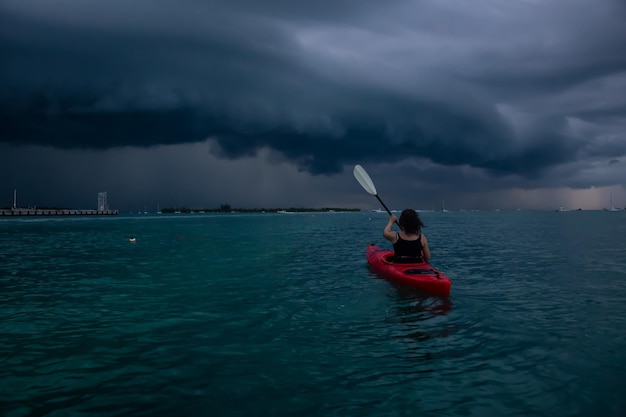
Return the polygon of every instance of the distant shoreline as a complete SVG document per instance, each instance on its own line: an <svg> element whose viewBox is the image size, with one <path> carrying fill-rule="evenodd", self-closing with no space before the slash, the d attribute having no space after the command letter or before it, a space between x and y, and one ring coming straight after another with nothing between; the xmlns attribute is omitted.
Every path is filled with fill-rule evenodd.
<svg viewBox="0 0 626 417"><path fill-rule="evenodd" d="M44 209L10 208L8 209L0 209L0 217L23 216L91 216L114 215L119 215L119 210L98 210L76 209Z"/></svg>
<svg viewBox="0 0 626 417"><path fill-rule="evenodd" d="M292 213L315 212L358 212L362 210L357 208L334 207L312 208L305 207L275 208L236 208L226 204L216 208L202 208L174 207L164 208L157 212L138 211L136 212L129 211L129 213L137 213L141 214L148 213L174 214L181 213L230 213L234 212L241 213ZM118 210L73 209L61 207L41 207L17 208L5 207L0 209L0 216L52 216L75 215L116 215L121 212Z"/></svg>
<svg viewBox="0 0 626 417"><path fill-rule="evenodd" d="M182 207L178 208L165 208L161 210L161 213L167 214L178 213L230 213L234 212L241 213L281 213L288 212L286 213L309 212L358 212L362 209L354 208L339 208L335 207L313 208L296 207L284 208L236 208L228 206L221 206L223 207L208 209L199 209Z"/></svg>

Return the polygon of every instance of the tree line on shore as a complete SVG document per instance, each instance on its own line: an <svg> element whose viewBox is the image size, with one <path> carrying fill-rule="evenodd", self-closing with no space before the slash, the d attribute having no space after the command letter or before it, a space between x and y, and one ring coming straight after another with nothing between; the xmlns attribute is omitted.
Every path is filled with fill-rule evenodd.
<svg viewBox="0 0 626 417"><path fill-rule="evenodd" d="M295 212L327 212L331 211L340 212L357 212L361 210L357 208L340 208L334 207L312 208L297 207L283 208L235 208L228 204L222 204L219 208L195 209L184 207L165 208L160 211L163 213L225 213L231 212L250 213L276 212L280 211Z"/></svg>

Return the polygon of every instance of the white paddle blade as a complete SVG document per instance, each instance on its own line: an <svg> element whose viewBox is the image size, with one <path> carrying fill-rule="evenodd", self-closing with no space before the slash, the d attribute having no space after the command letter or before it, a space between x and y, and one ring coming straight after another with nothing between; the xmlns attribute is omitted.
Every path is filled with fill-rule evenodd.
<svg viewBox="0 0 626 417"><path fill-rule="evenodd" d="M375 186L370 177L363 167L357 164L354 168L353 173L356 179L365 190L370 194L375 196L377 193Z"/></svg>

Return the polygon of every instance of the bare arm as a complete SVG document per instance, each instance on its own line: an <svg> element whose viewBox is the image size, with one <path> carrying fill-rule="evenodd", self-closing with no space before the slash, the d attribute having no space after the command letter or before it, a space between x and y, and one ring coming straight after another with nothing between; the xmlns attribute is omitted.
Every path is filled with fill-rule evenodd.
<svg viewBox="0 0 626 417"><path fill-rule="evenodd" d="M429 260L430 258L431 257L427 239L425 235L422 234L421 236L421 240L422 246L423 257L425 260Z"/></svg>
<svg viewBox="0 0 626 417"><path fill-rule="evenodd" d="M383 232L383 236L388 240L393 243L395 243L397 238L397 233L392 231L391 229L396 220L396 216L392 214L389 219L388 223L385 227Z"/></svg>

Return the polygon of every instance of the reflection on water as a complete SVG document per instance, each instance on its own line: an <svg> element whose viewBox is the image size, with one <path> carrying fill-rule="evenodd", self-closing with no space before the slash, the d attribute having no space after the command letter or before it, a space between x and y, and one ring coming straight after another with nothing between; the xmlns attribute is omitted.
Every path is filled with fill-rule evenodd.
<svg viewBox="0 0 626 417"><path fill-rule="evenodd" d="M398 299L397 308L399 316L410 317L414 315L418 315L420 319L426 319L430 316L435 315L444 315L452 310L452 300L450 297L434 296L420 290L400 285L390 281L390 283L396 291ZM416 313L426 313L424 315Z"/></svg>
<svg viewBox="0 0 626 417"><path fill-rule="evenodd" d="M419 290L394 283L389 283L394 290L396 301L393 310L395 314L388 319L387 321L401 323L400 331L394 336L397 338L406 338L421 342L434 338L444 338L450 335L453 330L451 325L443 322L441 318L449 313L452 309L452 301L449 297L437 296L433 296ZM431 322L437 323L431 326Z"/></svg>

